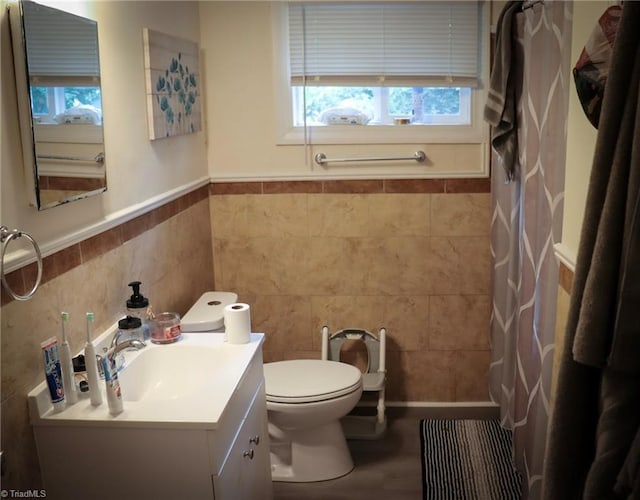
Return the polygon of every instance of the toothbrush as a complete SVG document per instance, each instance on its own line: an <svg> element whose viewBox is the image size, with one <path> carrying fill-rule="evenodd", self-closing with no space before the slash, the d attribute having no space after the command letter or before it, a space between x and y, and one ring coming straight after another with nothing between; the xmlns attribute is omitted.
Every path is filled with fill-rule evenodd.
<svg viewBox="0 0 640 500"><path fill-rule="evenodd" d="M78 399L75 383L75 376L74 374L70 347L66 337L65 323L69 320L69 313L65 312L61 312L62 326L62 343L60 347L60 354L63 376L63 386L66 400L68 405L76 403Z"/></svg>
<svg viewBox="0 0 640 500"><path fill-rule="evenodd" d="M94 312L87 312L86 316L87 320L87 336L85 348L85 361L88 379L90 397L92 405L97 406L102 405L102 395L100 389L96 354L95 349L91 341L91 324L94 319Z"/></svg>

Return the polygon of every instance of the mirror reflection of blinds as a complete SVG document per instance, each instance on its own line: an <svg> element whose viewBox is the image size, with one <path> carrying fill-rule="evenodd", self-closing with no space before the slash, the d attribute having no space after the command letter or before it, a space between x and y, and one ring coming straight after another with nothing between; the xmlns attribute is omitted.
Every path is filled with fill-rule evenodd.
<svg viewBox="0 0 640 500"><path fill-rule="evenodd" d="M97 33L97 23L68 13L46 7L29 1L22 2L28 71L31 84L45 86L97 86L100 82L99 59Z"/></svg>
<svg viewBox="0 0 640 500"><path fill-rule="evenodd" d="M301 85L306 78L306 85L352 85L375 86L385 85L478 87L479 82L480 64L481 6L479 1L460 1L436 2L322 4L308 3L289 4L289 40L291 79L293 85Z"/></svg>

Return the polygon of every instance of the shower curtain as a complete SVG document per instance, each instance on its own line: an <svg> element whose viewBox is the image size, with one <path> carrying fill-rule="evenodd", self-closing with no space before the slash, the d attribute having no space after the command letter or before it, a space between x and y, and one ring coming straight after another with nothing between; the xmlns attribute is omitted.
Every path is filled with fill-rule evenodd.
<svg viewBox="0 0 640 500"><path fill-rule="evenodd" d="M510 72L517 102L516 138L517 152L511 181L505 184L505 165L500 166L501 159L494 153L492 173L493 216L492 220L493 302L491 321L492 361L490 369L490 393L493 400L500 405L502 425L513 430L515 463L523 478L522 499L541 499L542 474L549 407L554 340L558 266L553 247L561 236L569 81L572 2L556 1L537 5L522 11L518 5L513 15L514 29Z"/></svg>

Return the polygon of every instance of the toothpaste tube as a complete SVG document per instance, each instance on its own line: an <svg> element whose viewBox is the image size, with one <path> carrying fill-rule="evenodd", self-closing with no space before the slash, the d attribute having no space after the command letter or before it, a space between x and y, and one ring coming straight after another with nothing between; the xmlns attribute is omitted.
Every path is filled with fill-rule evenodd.
<svg viewBox="0 0 640 500"><path fill-rule="evenodd" d="M59 356L57 339L53 337L41 343L44 360L44 367L46 379L50 394L51 403L55 411L62 411L65 407L65 401L60 360Z"/></svg>
<svg viewBox="0 0 640 500"><path fill-rule="evenodd" d="M107 400L110 414L114 416L122 413L123 409L122 394L117 372L116 359L113 349L106 353L102 359L104 368Z"/></svg>

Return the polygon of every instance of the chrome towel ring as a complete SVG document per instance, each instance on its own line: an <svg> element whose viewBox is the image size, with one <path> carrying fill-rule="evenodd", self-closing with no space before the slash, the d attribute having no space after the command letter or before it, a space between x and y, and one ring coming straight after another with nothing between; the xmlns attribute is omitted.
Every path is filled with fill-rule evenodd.
<svg viewBox="0 0 640 500"><path fill-rule="evenodd" d="M2 283L6 290L13 299L21 301L26 301L33 297L41 282L43 268L43 264L41 252L37 243L29 234L16 229L10 230L5 226L0 226L0 243L2 243L2 250L0 258L0 271ZM24 295L19 295L12 290L7 282L4 270L4 264L6 249L11 241L24 236L32 245L36 255L38 269L35 283L32 289Z"/></svg>

